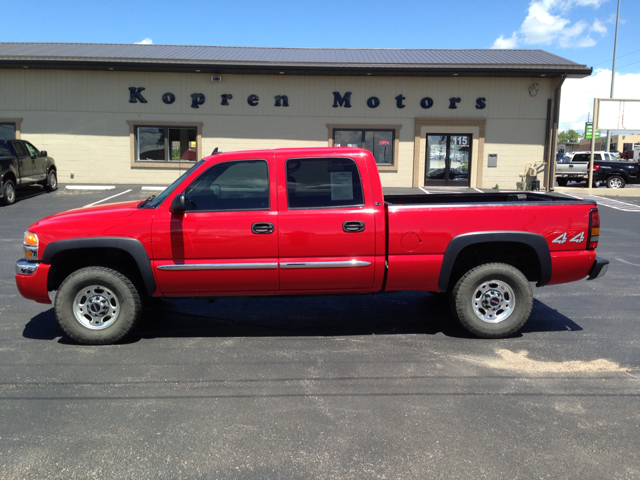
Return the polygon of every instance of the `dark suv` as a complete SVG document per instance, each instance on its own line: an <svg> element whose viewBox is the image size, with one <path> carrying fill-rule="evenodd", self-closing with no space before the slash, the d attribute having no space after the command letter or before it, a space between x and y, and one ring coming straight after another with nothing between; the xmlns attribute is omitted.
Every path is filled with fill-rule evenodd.
<svg viewBox="0 0 640 480"><path fill-rule="evenodd" d="M35 184L40 184L48 191L57 190L57 171L54 159L48 156L46 151L40 151L28 141L20 140L6 140L0 139L0 204L9 205L16 201L16 189Z"/></svg>

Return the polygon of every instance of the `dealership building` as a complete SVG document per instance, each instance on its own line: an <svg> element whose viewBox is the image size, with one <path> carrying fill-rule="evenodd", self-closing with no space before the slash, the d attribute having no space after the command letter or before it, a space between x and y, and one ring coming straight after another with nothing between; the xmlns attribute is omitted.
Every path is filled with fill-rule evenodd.
<svg viewBox="0 0 640 480"><path fill-rule="evenodd" d="M97 44L0 43L0 137L24 138L57 160L59 183L124 183L154 185L168 184L195 161L212 152L290 147L356 146L369 149L375 156L384 187L425 187L434 186L514 189L536 177L544 188L551 182L549 169L554 167L561 87L564 79L590 76L592 69L540 50L326 49Z"/></svg>

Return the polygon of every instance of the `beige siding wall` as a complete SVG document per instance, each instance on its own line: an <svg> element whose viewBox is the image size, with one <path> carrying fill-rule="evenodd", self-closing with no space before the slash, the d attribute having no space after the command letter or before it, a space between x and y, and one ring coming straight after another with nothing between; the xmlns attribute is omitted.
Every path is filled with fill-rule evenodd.
<svg viewBox="0 0 640 480"><path fill-rule="evenodd" d="M55 158L59 168L60 182L131 183L166 184L179 175L178 169L131 167L128 121L162 121L183 123L202 122L203 151L206 155L216 146L222 151L264 148L327 146L327 124L401 125L398 172L381 173L383 186L411 186L413 181L415 118L486 119L483 158L476 159L475 169L482 162L481 173L472 186L514 188L526 164L543 160L547 100L554 95L550 79L453 77L447 78L295 76L224 75L221 83L211 83L210 74L36 70L18 70L0 70L0 117L23 118L21 128L22 138L29 140ZM333 108L333 91L351 92L352 108ZM129 103L129 87L146 87L142 93L149 103ZM191 108L191 93L203 93L207 101L197 109ZM274 95L288 95L289 107L274 107ZM486 168L489 153L498 153L498 168ZM382 103L375 110L366 106L369 96L377 96ZM176 96L175 104L165 105L160 98L168 91ZM435 101L431 109L420 108L420 100L428 95ZM220 105L220 94L233 94L229 107ZM449 109L449 97L462 98L456 110ZM248 106L249 94L259 95L259 106ZM475 109L477 97L486 97L486 109ZM539 83L539 93L531 98L528 89L532 83ZM405 95L405 108L398 109L394 97ZM422 164L419 185L424 176Z"/></svg>

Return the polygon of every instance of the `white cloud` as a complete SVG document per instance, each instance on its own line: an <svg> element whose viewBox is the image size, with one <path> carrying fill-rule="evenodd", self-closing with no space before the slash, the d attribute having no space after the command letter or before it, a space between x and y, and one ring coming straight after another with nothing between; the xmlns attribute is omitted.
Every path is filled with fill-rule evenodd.
<svg viewBox="0 0 640 480"><path fill-rule="evenodd" d="M153 40L147 37L143 39L143 40L139 42L135 42L135 44L153 44Z"/></svg>
<svg viewBox="0 0 640 480"><path fill-rule="evenodd" d="M524 42L528 44L539 44L548 45L554 42L559 35L570 21L558 15L553 15L549 12L554 6L552 0L543 0L541 1L535 1L530 4L528 14L521 26L520 30L524 37Z"/></svg>
<svg viewBox="0 0 640 480"><path fill-rule="evenodd" d="M605 69L597 69L592 76L581 79L568 79L563 83L560 110L560 123L559 130L564 131L571 129L578 131L584 131L584 124L587 120L587 114L592 113L594 98L609 98L611 83L611 70ZM640 83L640 73L636 74L616 74L614 96L616 98L640 99L640 92L637 87Z"/></svg>
<svg viewBox="0 0 640 480"><path fill-rule="evenodd" d="M502 34L498 39L497 38L491 48L494 49L512 49L517 47L518 42L517 33L513 31L513 35L509 38L505 38Z"/></svg>
<svg viewBox="0 0 640 480"><path fill-rule="evenodd" d="M597 19L595 19L593 24L591 28L592 31L599 33L604 36L607 32L607 28L602 22Z"/></svg>
<svg viewBox="0 0 640 480"><path fill-rule="evenodd" d="M511 38L507 39L502 35L494 42L493 48L515 48L521 43L532 45L549 45L557 43L561 48L580 47L592 47L597 42L586 33L587 29L603 35L607 33L607 29L602 22L596 19L590 27L583 20L572 24L567 15L574 7L588 7L599 8L606 0L534 0L530 3L527 15L520 27L519 31L514 33Z"/></svg>

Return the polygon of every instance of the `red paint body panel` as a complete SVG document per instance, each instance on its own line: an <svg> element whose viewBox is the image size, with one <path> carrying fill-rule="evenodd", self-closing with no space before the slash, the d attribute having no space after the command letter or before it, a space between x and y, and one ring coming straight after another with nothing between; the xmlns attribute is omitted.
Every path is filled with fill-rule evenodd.
<svg viewBox="0 0 640 480"><path fill-rule="evenodd" d="M372 290L375 269L376 239L376 224L368 172L365 159L360 150L344 149L337 155L323 151L319 158L346 157L355 161L363 185L364 207L297 209L288 210L287 188L280 188L278 201L279 207L279 254L281 261L286 263L305 262L364 261L372 264L367 267L286 269L280 269L280 290L284 293L291 291L315 289L340 291L347 289L358 289L364 292ZM300 158L300 153L294 152L277 152L276 157L278 179L286 179L286 160L293 158ZM343 231L344 221L362 221L365 225L365 231L351 233ZM305 158L315 157L306 154ZM279 181L280 186L286 182Z"/></svg>
<svg viewBox="0 0 640 480"><path fill-rule="evenodd" d="M384 289L388 291L409 290L438 291L438 280L442 263L443 255L389 255L388 261L389 265L386 288Z"/></svg>
<svg viewBox="0 0 640 480"><path fill-rule="evenodd" d="M587 233L589 222L589 211L594 208L592 204L556 205L550 202L549 205L509 205L508 203L496 206L452 204L433 206L426 205L418 206L389 206L389 255L409 253L402 247L401 240L406 232L415 232L422 242L412 254L443 254L451 240L456 236L470 232L499 231L521 231L539 234L545 237L551 251L578 251L585 250ZM584 231L585 237L580 243L568 242L561 244L555 244L551 242L564 232L568 232L570 237Z"/></svg>
<svg viewBox="0 0 640 480"><path fill-rule="evenodd" d="M552 277L548 285L572 282L582 280L589 275L596 259L596 254L594 250L589 251L588 250L577 252L555 252L551 254L552 266Z"/></svg>
<svg viewBox="0 0 640 480"><path fill-rule="evenodd" d="M17 287L20 293L24 298L36 301L37 303L50 304L52 303L48 295L47 286L47 282L50 265L44 264L40 264L35 274L31 275L24 275L16 274L15 276Z"/></svg>
<svg viewBox="0 0 640 480"><path fill-rule="evenodd" d="M231 158L227 155L218 155L194 172L156 209L152 229L153 257L152 265L159 289L164 294L199 295L214 295L218 293L263 291L278 290L278 269L192 270L158 270L159 265L250 263L276 263L278 258L277 226L278 222L276 176L273 152L239 152ZM169 210L173 198L181 193L199 176L214 165L236 160L264 160L268 162L269 186L269 208L264 210L238 211L189 211L183 214L172 214ZM274 234L253 234L251 228L254 223L274 223Z"/></svg>
<svg viewBox="0 0 640 480"><path fill-rule="evenodd" d="M475 203L453 203L385 206L378 168L372 155L366 150L347 148L269 150L225 153L212 156L196 169L156 208L138 208L139 201L93 206L53 215L33 224L28 229L38 235L40 253L52 241L91 237L127 237L140 241L150 259L157 286L155 296L208 296L361 293L378 292L385 286L386 290L438 290L438 281L445 251L453 238L470 232L509 231L529 232L542 235L550 248L552 260L551 284L575 281L587 276L595 260L595 251L586 250L589 211L595 207L585 202L525 204L504 202L498 205ZM268 161L269 183L269 207L265 210L170 213L169 208L173 199L184 191L201 173L222 162L259 159ZM288 209L285 161L292 158L341 158L351 158L356 164L362 183L364 205L342 208ZM48 304L47 281L50 265L41 264L34 276L15 275L21 295ZM369 262L366 267L340 266L336 268L283 268L286 263L341 262L345 261ZM159 270L160 265L212 265L216 268L196 270ZM363 221L366 229L361 232L343 232L343 221ZM252 223L273 223L273 234L254 234L251 230ZM227 264L270 264L272 268L219 269Z"/></svg>

